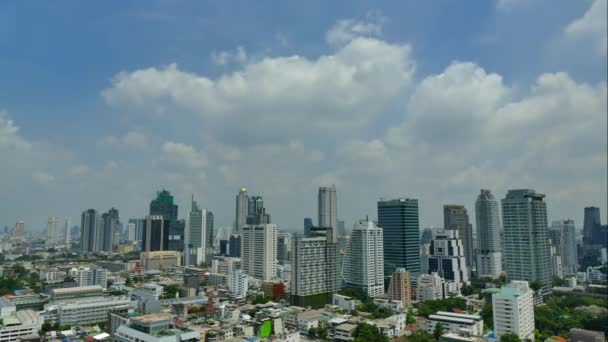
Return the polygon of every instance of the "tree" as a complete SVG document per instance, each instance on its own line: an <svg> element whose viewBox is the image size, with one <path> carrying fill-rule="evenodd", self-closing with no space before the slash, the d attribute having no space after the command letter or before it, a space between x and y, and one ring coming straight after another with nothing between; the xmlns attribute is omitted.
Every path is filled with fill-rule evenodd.
<svg viewBox="0 0 608 342"><path fill-rule="evenodd" d="M408 342L434 342L436 341L432 335L427 332L423 330L420 331L408 337Z"/></svg>
<svg viewBox="0 0 608 342"><path fill-rule="evenodd" d="M309 328L308 332L308 336L312 338L316 338L317 334L317 329L314 327L310 327L312 328Z"/></svg>
<svg viewBox="0 0 608 342"><path fill-rule="evenodd" d="M506 333L508 334L503 334L500 339L500 342L521 342L521 341L518 335L513 333Z"/></svg>
<svg viewBox="0 0 608 342"><path fill-rule="evenodd" d="M561 278L557 276L553 276L552 281L552 285L553 287L558 286L563 286L565 283L565 281Z"/></svg>
<svg viewBox="0 0 608 342"><path fill-rule="evenodd" d="M438 340L444 333L444 330L443 323L439 322L435 325L433 336Z"/></svg>
<svg viewBox="0 0 608 342"><path fill-rule="evenodd" d="M482 310L481 309L480 316L482 317L484 324L490 329L494 328L493 327L493 311L492 304L486 304Z"/></svg>
<svg viewBox="0 0 608 342"><path fill-rule="evenodd" d="M412 308L409 308L406 315L406 323L409 324L414 324L416 323L416 319L413 311Z"/></svg>
<svg viewBox="0 0 608 342"><path fill-rule="evenodd" d="M530 287L535 293L542 288L542 284L537 280L530 282Z"/></svg>
<svg viewBox="0 0 608 342"><path fill-rule="evenodd" d="M389 342L388 337L381 333L378 328L372 325L365 323L360 323L355 329L353 333L354 341L357 342L366 342L370 341L385 342Z"/></svg>

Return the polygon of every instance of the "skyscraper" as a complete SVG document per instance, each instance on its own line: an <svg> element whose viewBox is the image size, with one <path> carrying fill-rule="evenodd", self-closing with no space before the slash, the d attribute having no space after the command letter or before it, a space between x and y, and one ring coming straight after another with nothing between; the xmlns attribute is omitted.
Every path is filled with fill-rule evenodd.
<svg viewBox="0 0 608 342"><path fill-rule="evenodd" d="M66 245L70 245L71 243L71 233L72 223L71 218L67 218L65 221L65 224L62 236L63 238L63 240Z"/></svg>
<svg viewBox="0 0 608 342"><path fill-rule="evenodd" d="M392 274L392 275L387 293L387 298L390 300L397 300L402 302L405 309L411 306L411 290L410 273L403 268L398 268Z"/></svg>
<svg viewBox="0 0 608 342"><path fill-rule="evenodd" d="M339 256L338 245L329 241L327 236L307 237L296 236L292 240L292 255L291 264L292 268L291 285L291 304L299 306L310 306L314 308L319 308L332 302L332 295L340 289L339 264Z"/></svg>
<svg viewBox="0 0 608 342"><path fill-rule="evenodd" d="M436 272L445 279L447 287L447 295L461 290L463 286L469 284L469 279L470 271L467 266L465 261L463 241L459 239L457 230L447 230L437 234L430 244L430 254L428 258L428 272L432 273Z"/></svg>
<svg viewBox="0 0 608 342"><path fill-rule="evenodd" d="M420 239L419 224L418 199L401 198L390 200L382 200L378 202L378 227L382 228L383 232L384 268L385 275L392 274L396 268L405 268L413 277L417 277L420 271Z"/></svg>
<svg viewBox="0 0 608 342"><path fill-rule="evenodd" d="M187 239L186 265L199 265L204 262L206 262L207 235L206 228L207 213L205 209L199 208L198 204L192 196L192 206L189 215L189 225Z"/></svg>
<svg viewBox="0 0 608 342"><path fill-rule="evenodd" d="M185 220L173 220L169 221L165 221L163 244L162 251L183 251L185 248L185 237L186 225Z"/></svg>
<svg viewBox="0 0 608 342"><path fill-rule="evenodd" d="M93 209L90 209L83 212L81 216L81 237L80 244L82 253L95 252L99 251L98 233L101 229L101 220L97 211Z"/></svg>
<svg viewBox="0 0 608 342"><path fill-rule="evenodd" d="M252 277L263 281L270 280L276 277L277 253L277 228L275 224L264 224L262 225L246 225L242 227L241 246L241 259L243 272Z"/></svg>
<svg viewBox="0 0 608 342"><path fill-rule="evenodd" d="M382 229L378 228L373 222L366 220L360 220L355 225L350 237L347 247L343 263L342 274L346 287L355 289L373 298L384 293L384 275L383 268L384 264L383 255L383 235Z"/></svg>
<svg viewBox="0 0 608 342"><path fill-rule="evenodd" d="M141 219L137 218L139 219L129 219L128 223L132 224L131 223L135 225L135 240L140 240L140 242L143 238L143 232L145 228L146 223L146 219Z"/></svg>
<svg viewBox="0 0 608 342"><path fill-rule="evenodd" d="M249 198L247 193L247 189L244 187L240 189L240 190L236 197L236 209L235 228L236 234L240 234L242 227L246 224L249 211L248 207L249 203Z"/></svg>
<svg viewBox="0 0 608 342"><path fill-rule="evenodd" d="M248 211L248 215L246 221L246 225L260 225L267 224L271 223L271 219L270 215L266 213L266 209L264 206L264 202L262 196L249 196Z"/></svg>
<svg viewBox="0 0 608 342"><path fill-rule="evenodd" d="M502 270L501 230L499 216L498 202L494 197L490 190L482 189L475 203L475 209L477 229L477 240L478 244L477 257L477 275L480 277L487 277L498 278Z"/></svg>
<svg viewBox="0 0 608 342"><path fill-rule="evenodd" d="M150 215L146 217L146 225L143 233L142 242L142 250L146 252L157 251L162 251L163 249L164 230L169 228L165 226L165 222L162 215Z"/></svg>
<svg viewBox="0 0 608 342"><path fill-rule="evenodd" d="M601 223L599 207L586 207L585 211L583 233L583 248L584 252L583 256L587 261L596 264L602 253L602 250L608 248L608 225L602 225Z"/></svg>
<svg viewBox="0 0 608 342"><path fill-rule="evenodd" d="M136 224L131 222L127 224L127 240L131 243L137 240L135 238L136 236ZM131 221L130 219L129 221Z"/></svg>
<svg viewBox="0 0 608 342"><path fill-rule="evenodd" d="M313 223L312 218L306 217L308 218L304 218L304 234L305 236L309 236L311 233L311 228L313 227Z"/></svg>
<svg viewBox="0 0 608 342"><path fill-rule="evenodd" d="M597 227L601 225L600 212L598 207L585 207L584 210L583 240L584 249L589 249L595 244L593 240L594 232Z"/></svg>
<svg viewBox="0 0 608 342"><path fill-rule="evenodd" d="M232 234L229 238L229 256L234 257L240 258L241 256L241 236L237 234Z"/></svg>
<svg viewBox="0 0 608 342"><path fill-rule="evenodd" d="M278 234L277 245L277 260L281 262L289 261L291 254L291 245L292 233L283 232Z"/></svg>
<svg viewBox="0 0 608 342"><path fill-rule="evenodd" d="M504 250L505 264L508 280L524 280L529 282L538 281L543 285L542 294L550 293L551 285L551 261L548 230L546 204L542 199L546 196L529 189L521 189L519 190L509 190L505 198L501 200L504 231Z"/></svg>
<svg viewBox="0 0 608 342"><path fill-rule="evenodd" d="M112 208L106 213L102 214L102 228L99 235L100 239L99 251L111 252L113 251L118 242L119 241L115 241L115 233L117 232L119 225L119 213L117 209Z"/></svg>
<svg viewBox="0 0 608 342"><path fill-rule="evenodd" d="M14 228L12 232L12 237L15 238L21 238L25 237L25 225L23 221L20 221L16 223Z"/></svg>
<svg viewBox="0 0 608 342"><path fill-rule="evenodd" d="M347 234L346 230L345 221L343 220L339 220L337 221L338 235L341 236L346 236Z"/></svg>
<svg viewBox="0 0 608 342"><path fill-rule="evenodd" d="M207 233L206 242L206 260L211 260L213 255L215 237L214 230L214 216L212 211L208 210L205 211L207 211L206 216L206 235Z"/></svg>
<svg viewBox="0 0 608 342"><path fill-rule="evenodd" d="M331 241L335 243L337 242L338 231L337 218L337 197L335 184L331 186L323 186L319 188L318 195L318 226L323 227L331 228L332 231L331 236Z"/></svg>
<svg viewBox="0 0 608 342"><path fill-rule="evenodd" d="M157 192L157 198L151 201L150 206L150 215L156 216L158 215L163 216L164 221L176 221L178 217L178 206L174 202L174 198L169 191L165 190Z"/></svg>
<svg viewBox="0 0 608 342"><path fill-rule="evenodd" d="M59 226L59 219L55 217L49 217L47 223L47 235L45 243L46 247L52 247L63 243L61 236L61 232Z"/></svg>
<svg viewBox="0 0 608 342"><path fill-rule="evenodd" d="M577 254L576 235L574 221L572 220L561 220L552 222L552 229L555 231L559 231L560 235L559 244L556 244L561 260L562 272L565 275L572 274L576 274L578 270L578 261Z"/></svg>
<svg viewBox="0 0 608 342"><path fill-rule="evenodd" d="M493 295L492 300L494 331L497 342L501 339L502 335L510 333L516 334L522 341L527 340L534 340L534 320L533 291L528 287L528 283L524 281L514 281L502 287L500 292Z"/></svg>
<svg viewBox="0 0 608 342"><path fill-rule="evenodd" d="M444 230L455 230L459 232L458 235L463 242L466 264L469 269L472 269L475 263L473 240L472 226L469 221L469 217L466 208L461 205L444 205Z"/></svg>
<svg viewBox="0 0 608 342"><path fill-rule="evenodd" d="M433 231L431 228L425 228L422 233L421 236L421 242L420 240L421 245L426 244L430 244L430 243L433 239L434 236Z"/></svg>

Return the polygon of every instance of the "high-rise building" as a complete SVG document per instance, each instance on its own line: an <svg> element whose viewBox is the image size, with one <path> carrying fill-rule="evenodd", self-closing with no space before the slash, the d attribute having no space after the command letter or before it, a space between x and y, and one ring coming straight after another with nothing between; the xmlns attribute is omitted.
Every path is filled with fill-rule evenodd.
<svg viewBox="0 0 608 342"><path fill-rule="evenodd" d="M311 230L314 225L312 219L313 218L306 217L308 218L304 218L304 235L306 236L310 236L311 234Z"/></svg>
<svg viewBox="0 0 608 342"><path fill-rule="evenodd" d="M270 215L266 213L266 209L264 206L264 202L262 196L249 196L248 211L248 215L246 221L246 225L258 225L269 224L271 223L271 219Z"/></svg>
<svg viewBox="0 0 608 342"><path fill-rule="evenodd" d="M82 268L78 270L76 278L78 287L90 286L95 285L100 285L103 289L107 289L107 270L103 268L99 267L93 267L91 268Z"/></svg>
<svg viewBox="0 0 608 342"><path fill-rule="evenodd" d="M396 268L404 268L410 273L412 277L417 277L420 271L420 241L419 224L418 199L401 198L392 200L382 200L378 202L378 226L383 229L384 271L385 275L390 275Z"/></svg>
<svg viewBox="0 0 608 342"><path fill-rule="evenodd" d="M236 209L235 228L235 232L240 235L242 228L247 222L247 218L249 211L248 207L249 203L249 198L247 193L247 189L244 187L240 189L240 190L236 197Z"/></svg>
<svg viewBox="0 0 608 342"><path fill-rule="evenodd" d="M493 320L494 324L494 333L497 341L499 341L503 335L510 333L516 334L522 341L527 340L534 341L534 319L533 292L529 287L527 281L513 281L501 288L500 292L492 295Z"/></svg>
<svg viewBox="0 0 608 342"><path fill-rule="evenodd" d="M392 274L387 294L387 298L390 300L395 300L403 302L403 307L407 308L411 306L411 290L410 273L403 268L398 268Z"/></svg>
<svg viewBox="0 0 608 342"><path fill-rule="evenodd" d="M341 220L338 220L337 223L338 235L341 236L346 236L347 234L346 228L345 221Z"/></svg>
<svg viewBox="0 0 608 342"><path fill-rule="evenodd" d="M206 217L206 235L207 233L206 242L206 259L210 261L213 255L215 238L214 225L214 213L209 210L207 210Z"/></svg>
<svg viewBox="0 0 608 342"><path fill-rule="evenodd" d="M552 222L552 231L556 231L559 232L559 243L555 244L556 247L561 258L562 273L565 275L570 274L576 274L578 270L578 260L577 255L576 234L574 220L561 220Z"/></svg>
<svg viewBox="0 0 608 342"><path fill-rule="evenodd" d="M477 276L484 277L498 278L502 270L502 252L501 231L498 204L490 190L482 189L475 203L475 209L477 229Z"/></svg>
<svg viewBox="0 0 608 342"><path fill-rule="evenodd" d="M550 252L551 270L551 274L552 276L556 276L560 278L564 277L561 254L560 256L559 251L559 250L556 246L552 245L550 245Z"/></svg>
<svg viewBox="0 0 608 342"><path fill-rule="evenodd" d="M248 284L249 276L242 271L240 268L231 272L228 277L228 285L230 297L237 300L239 299L243 299L246 297L248 289Z"/></svg>
<svg viewBox="0 0 608 342"><path fill-rule="evenodd" d="M422 233L421 235L421 239L420 241L421 245L428 244L430 244L433 239L434 236L433 231L431 228L425 228Z"/></svg>
<svg viewBox="0 0 608 342"><path fill-rule="evenodd" d="M102 228L102 224L101 219L97 211L93 209L90 209L83 212L81 216L81 227L80 244L82 253L96 252L100 251L99 246L98 238L99 232Z"/></svg>
<svg viewBox="0 0 608 342"><path fill-rule="evenodd" d="M608 225L602 225L601 223L599 207L586 207L585 211L583 231L583 248L584 252L583 257L587 259L588 262L597 263L602 253L602 249L606 249L608 245Z"/></svg>
<svg viewBox="0 0 608 342"><path fill-rule="evenodd" d="M12 237L15 238L21 238L25 237L25 225L23 221L20 221L16 223L14 228L12 232Z"/></svg>
<svg viewBox="0 0 608 342"><path fill-rule="evenodd" d="M131 223L135 225L135 240L143 241L143 234L146 224L146 220L144 219L129 219L128 223Z"/></svg>
<svg viewBox="0 0 608 342"><path fill-rule="evenodd" d="M162 251L183 251L185 248L185 239L186 225L185 220L174 220L170 221L165 221Z"/></svg>
<svg viewBox="0 0 608 342"><path fill-rule="evenodd" d="M136 241L136 224L131 222L127 224L127 240L131 243L135 241Z"/></svg>
<svg viewBox="0 0 608 342"><path fill-rule="evenodd" d="M458 231L458 237L463 241L465 259L467 267L471 270L475 264L475 259L472 226L469 221L469 217L466 208L461 205L444 205L444 230L454 230Z"/></svg>
<svg viewBox="0 0 608 342"><path fill-rule="evenodd" d="M340 289L339 264L339 253L337 244L330 242L327 236L307 237L296 236L292 240L292 252L291 267L292 271L291 280L291 304L299 306L310 306L314 308L319 308L332 302L332 295Z"/></svg>
<svg viewBox="0 0 608 342"><path fill-rule="evenodd" d="M318 227L324 227L331 228L331 242L336 243L338 234L337 215L337 194L335 185L330 186L323 186L319 188L318 195Z"/></svg>
<svg viewBox="0 0 608 342"><path fill-rule="evenodd" d="M52 247L63 243L61 237L61 233L59 225L59 219L56 217L49 217L47 221L47 234L45 244L48 247Z"/></svg>
<svg viewBox="0 0 608 342"><path fill-rule="evenodd" d="M437 273L432 273L430 274L420 274L417 279L416 298L418 302L422 302L430 300L437 300L445 298L445 283L444 279L440 277Z"/></svg>
<svg viewBox="0 0 608 342"><path fill-rule="evenodd" d="M206 254L207 242L206 244L207 236L206 227L207 213L205 209L199 208L198 204L192 196L192 206L189 215L189 226L187 238L186 265L199 265L207 261L206 259L207 253Z"/></svg>
<svg viewBox="0 0 608 342"><path fill-rule="evenodd" d="M466 258L464 255L464 246L462 241L458 235L458 230L448 230L437 234L435 238L431 241L430 249L428 272L432 273L436 272L447 282L453 284L449 284L450 293L453 291L460 291L464 285L469 284L469 270L466 264Z"/></svg>
<svg viewBox="0 0 608 342"><path fill-rule="evenodd" d="M594 232L597 227L601 225L600 212L599 207L585 207L584 210L583 240L584 248L589 248L595 244L594 239L593 241L594 236Z"/></svg>
<svg viewBox="0 0 608 342"><path fill-rule="evenodd" d="M278 234L277 243L277 260L280 262L285 262L290 260L291 252L291 245L292 233L283 232Z"/></svg>
<svg viewBox="0 0 608 342"><path fill-rule="evenodd" d="M232 257L236 257L240 258L241 256L241 236L237 234L232 234L229 239L229 256Z"/></svg>
<svg viewBox="0 0 608 342"><path fill-rule="evenodd" d="M151 201L150 206L150 215L155 216L163 216L164 221L176 221L178 217L178 206L174 202L174 198L169 191L165 190L157 192L157 198Z"/></svg>
<svg viewBox="0 0 608 342"><path fill-rule="evenodd" d="M352 288L373 298L384 293L384 275L383 268L384 264L383 255L383 234L382 229L378 228L374 223L368 220L361 220L356 223L352 232L347 246L342 269L342 275L346 287Z"/></svg>
<svg viewBox="0 0 608 342"><path fill-rule="evenodd" d="M163 216L159 215L150 215L146 217L146 225L143 233L142 242L142 250L146 252L158 251L162 251L164 244L163 242L165 226L165 222Z"/></svg>
<svg viewBox="0 0 608 342"><path fill-rule="evenodd" d="M509 190L505 198L501 200L504 231L504 252L507 280L524 280L529 282L538 281L543 285L543 295L551 291L551 259L550 254L546 204L543 199L545 195L530 189L522 189L518 190Z"/></svg>
<svg viewBox="0 0 608 342"><path fill-rule="evenodd" d="M71 218L66 218L64 228L62 236L63 237L63 241L66 245L70 245L71 243L71 233L72 223Z"/></svg>
<svg viewBox="0 0 608 342"><path fill-rule="evenodd" d="M277 253L277 228L275 224L264 224L262 225L246 225L242 227L241 254L241 259L243 272L252 277L263 281L270 280L276 277Z"/></svg>
<svg viewBox="0 0 608 342"><path fill-rule="evenodd" d="M99 251L112 252L118 244L118 241L115 241L115 237L116 233L119 229L119 213L117 209L111 208L108 212L102 214L102 228L99 232L98 236L100 240Z"/></svg>

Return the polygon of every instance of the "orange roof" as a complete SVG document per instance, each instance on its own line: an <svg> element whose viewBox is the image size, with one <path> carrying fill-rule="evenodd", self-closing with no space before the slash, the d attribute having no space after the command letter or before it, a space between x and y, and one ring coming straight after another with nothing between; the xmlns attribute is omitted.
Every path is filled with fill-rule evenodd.
<svg viewBox="0 0 608 342"><path fill-rule="evenodd" d="M7 294L2 297L6 298L13 298L16 296L9 294Z"/></svg>
<svg viewBox="0 0 608 342"><path fill-rule="evenodd" d="M457 308L453 308L453 312L458 313L462 313L465 312L461 309Z"/></svg>
<svg viewBox="0 0 608 342"><path fill-rule="evenodd" d="M560 336L551 336L551 339L555 340L559 342L568 342L568 340Z"/></svg>

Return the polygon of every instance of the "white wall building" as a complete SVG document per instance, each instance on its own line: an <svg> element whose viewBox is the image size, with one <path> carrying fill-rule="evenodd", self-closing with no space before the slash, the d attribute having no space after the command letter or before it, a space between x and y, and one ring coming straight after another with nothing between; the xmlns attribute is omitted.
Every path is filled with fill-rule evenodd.
<svg viewBox="0 0 608 342"><path fill-rule="evenodd" d="M32 310L21 310L8 316L5 316L0 319L0 342L14 342L19 341L21 337L32 335L37 335L39 330L41 330L44 320L38 313Z"/></svg>
<svg viewBox="0 0 608 342"><path fill-rule="evenodd" d="M45 310L41 313L45 316L45 321L62 325L87 325L102 322L106 322L108 318L108 312L116 308L130 308L132 303L129 299L120 297L92 297L90 298L80 298L51 303L46 305Z"/></svg>
<svg viewBox="0 0 608 342"><path fill-rule="evenodd" d="M561 258L562 271L563 275L574 274L578 271L578 260L577 253L576 234L574 222L573 220L560 220L552 222L552 229L556 230L560 233L559 245L556 245L557 251Z"/></svg>
<svg viewBox="0 0 608 342"><path fill-rule="evenodd" d="M103 268L97 267L93 267L91 268L84 268L78 269L76 279L78 286L79 287L95 285L100 285L103 289L107 289L107 270Z"/></svg>
<svg viewBox="0 0 608 342"><path fill-rule="evenodd" d="M432 334L435 330L436 323L442 323L445 332L454 333L465 331L474 336L483 336L483 321L481 317L477 315L462 314L450 312L439 311L435 314L429 315L428 319L426 322L426 328L427 332Z"/></svg>
<svg viewBox="0 0 608 342"><path fill-rule="evenodd" d="M383 231L372 222L367 220L360 220L355 224L348 243L343 263L342 274L346 287L353 288L366 293L369 297L373 298L384 293L384 274L383 269L384 265L383 252Z"/></svg>
<svg viewBox="0 0 608 342"><path fill-rule="evenodd" d="M58 245L63 244L62 237L62 233L59 226L59 219L56 217L49 217L47 223L47 234L45 244L48 247L53 247Z"/></svg>
<svg viewBox="0 0 608 342"><path fill-rule="evenodd" d="M276 277L277 253L277 226L274 224L263 224L261 225L246 225L242 227L241 246L241 266L244 273L256 279L265 281L274 279Z"/></svg>
<svg viewBox="0 0 608 342"><path fill-rule="evenodd" d="M228 285L230 297L234 299L242 299L246 298L249 282L249 276L243 272L239 269L232 272L228 277Z"/></svg>
<svg viewBox="0 0 608 342"><path fill-rule="evenodd" d="M492 297L494 329L496 340L500 340L501 336L508 333L513 333L518 335L521 340L527 339L534 340L534 321L533 292L529 287L527 281L513 281L502 287L500 292L493 295Z"/></svg>
<svg viewBox="0 0 608 342"><path fill-rule="evenodd" d="M437 234L431 242L430 249L430 254L428 258L428 272L437 272L447 283L453 283L448 294L459 291L464 285L469 284L469 277L470 271L467 266L465 258L465 251L463 242L459 237L459 232L456 230L446 230Z"/></svg>
<svg viewBox="0 0 608 342"><path fill-rule="evenodd" d="M193 196L192 201L192 207L189 216L188 228L186 229L185 236L186 243L185 244L186 253L185 262L186 265L193 265L197 266L207 261L206 259L207 251L206 249L207 245L207 210L199 208L199 207Z"/></svg>
<svg viewBox="0 0 608 342"><path fill-rule="evenodd" d="M445 299L444 291L445 283L444 279L440 277L437 273L433 273L429 274L422 274L418 276L416 294L416 300L420 302L431 300Z"/></svg>

